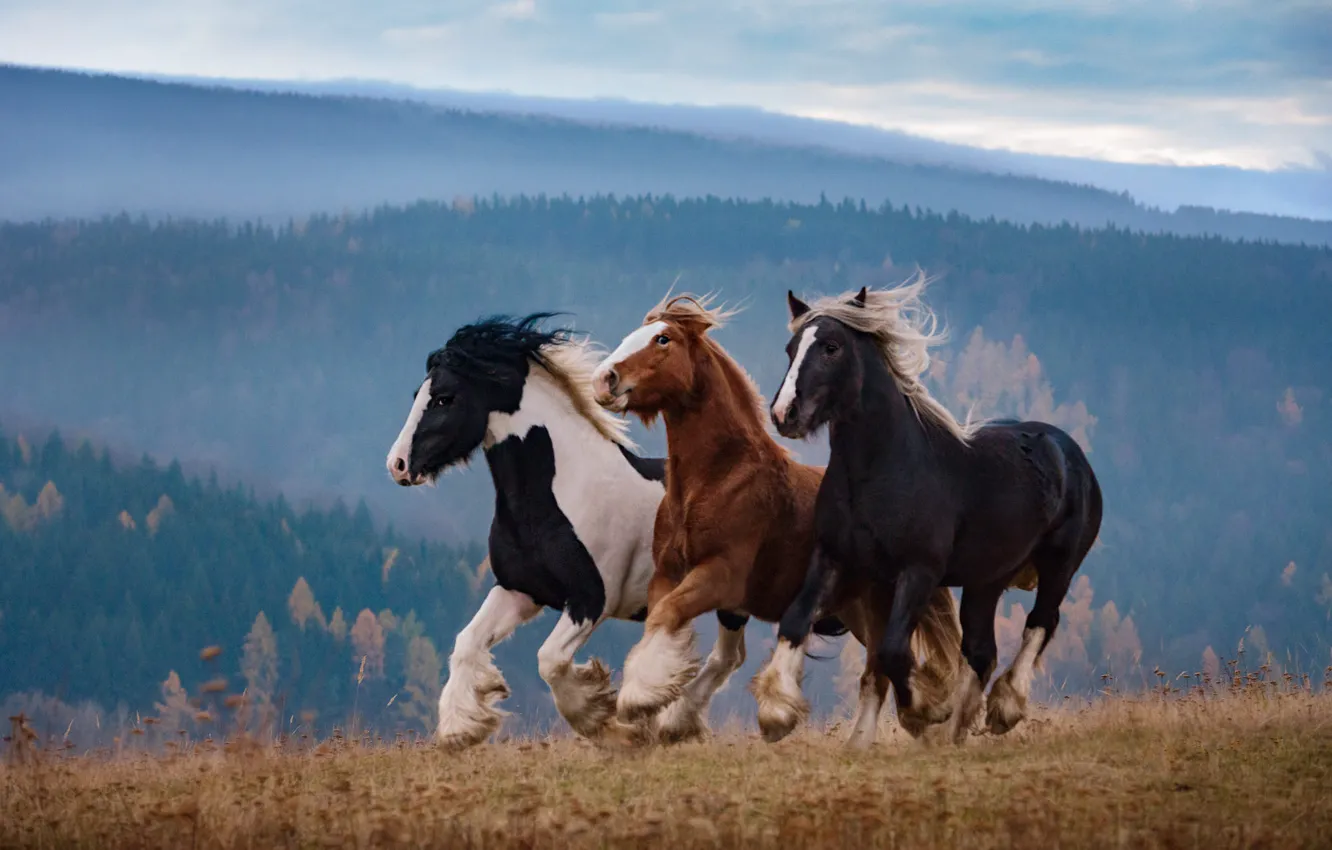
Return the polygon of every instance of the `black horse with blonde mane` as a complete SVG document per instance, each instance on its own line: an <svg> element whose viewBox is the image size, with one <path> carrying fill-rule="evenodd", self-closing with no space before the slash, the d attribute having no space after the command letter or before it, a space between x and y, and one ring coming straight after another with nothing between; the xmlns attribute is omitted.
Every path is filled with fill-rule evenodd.
<svg viewBox="0 0 1332 850"><path fill-rule="evenodd" d="M872 613L870 648L861 687L861 707L853 741L872 728L891 681L902 724L909 729L947 720L954 741L965 740L997 661L994 621L998 601L1008 586L1038 587L1016 659L991 690L985 719L992 733L1005 733L1024 718L1033 669L1058 626L1060 604L1100 529L1103 497L1087 457L1069 434L1045 422L959 423L926 389L919 378L929 364L928 348L940 341L932 314L919 299L927 282L923 275L898 288L823 299L810 306L788 293L791 318L790 364L770 413L781 434L800 439L828 426L831 453L816 507L817 544L803 590L780 622L778 648L760 677L792 703L803 704L798 682L804 642L818 613L843 607L847 598L866 599ZM946 711L922 703L908 639L940 586L963 588L960 611L965 662Z"/></svg>

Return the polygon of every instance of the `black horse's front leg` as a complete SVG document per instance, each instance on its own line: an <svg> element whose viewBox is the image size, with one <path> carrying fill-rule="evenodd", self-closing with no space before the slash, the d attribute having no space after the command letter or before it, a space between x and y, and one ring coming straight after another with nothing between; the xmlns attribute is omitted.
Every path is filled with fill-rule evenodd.
<svg viewBox="0 0 1332 850"><path fill-rule="evenodd" d="M785 737L808 715L809 707L802 693L804 652L803 646L816 620L834 596L838 581L837 566L816 546L800 592L783 614L779 627L778 644L768 664L754 679L752 689L759 708L759 724L765 740L774 742Z"/></svg>

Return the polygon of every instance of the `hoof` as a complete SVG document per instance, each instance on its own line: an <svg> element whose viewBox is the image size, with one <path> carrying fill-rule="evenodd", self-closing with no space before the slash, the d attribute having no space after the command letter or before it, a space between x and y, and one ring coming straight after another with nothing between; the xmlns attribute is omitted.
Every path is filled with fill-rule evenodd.
<svg viewBox="0 0 1332 850"><path fill-rule="evenodd" d="M500 725L501 719L497 711L495 716L480 720L463 727L459 724L441 724L437 731L436 742L440 749L450 752L457 752L481 744L497 731Z"/></svg>
<svg viewBox="0 0 1332 850"><path fill-rule="evenodd" d="M809 706L801 691L799 678L784 670L788 657L779 657L776 653L768 665L756 675L751 684L750 689L758 704L758 720L763 739L772 744L783 739L808 717Z"/></svg>
<svg viewBox="0 0 1332 850"><path fill-rule="evenodd" d="M612 685L610 672L600 660L592 659L587 662L570 668L568 683L561 688L562 693L566 687L569 693L556 701L557 708L576 733L584 738L596 738L616 714L616 693Z"/></svg>
<svg viewBox="0 0 1332 850"><path fill-rule="evenodd" d="M669 705L657 716L656 737L663 744L675 744L693 740L701 740L707 737L709 731L700 711L690 700L682 697Z"/></svg>
<svg viewBox="0 0 1332 850"><path fill-rule="evenodd" d="M991 734L1001 735L1011 731L1025 717L1027 700L1025 696L1019 694L1012 684L1011 676L1007 672L995 682L991 690L986 711L986 723Z"/></svg>
<svg viewBox="0 0 1332 850"><path fill-rule="evenodd" d="M617 701L617 714L620 721L632 724L649 719L683 695L685 685L698 673L700 666L693 654L694 632L686 627L674 635L660 631L652 632L631 650L626 660L624 678Z"/></svg>
<svg viewBox="0 0 1332 850"><path fill-rule="evenodd" d="M597 737L592 739L597 745L610 749L639 749L652 744L656 741L656 736L650 726L644 723L634 724L625 723L616 718L611 718L609 722L603 727Z"/></svg>

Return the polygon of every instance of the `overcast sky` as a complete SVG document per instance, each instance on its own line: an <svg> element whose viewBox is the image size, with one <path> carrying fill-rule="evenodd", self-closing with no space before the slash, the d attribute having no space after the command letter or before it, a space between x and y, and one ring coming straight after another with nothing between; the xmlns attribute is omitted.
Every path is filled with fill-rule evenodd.
<svg viewBox="0 0 1332 850"><path fill-rule="evenodd" d="M300 80L360 78L442 87L564 97L614 96L650 102L750 105L786 113L869 124L975 146L1133 162L1234 165L1262 169L1332 165L1332 0L1024 0L1001 3L996 0L653 0L613 2L509 0L0 0L0 61L118 71Z"/></svg>

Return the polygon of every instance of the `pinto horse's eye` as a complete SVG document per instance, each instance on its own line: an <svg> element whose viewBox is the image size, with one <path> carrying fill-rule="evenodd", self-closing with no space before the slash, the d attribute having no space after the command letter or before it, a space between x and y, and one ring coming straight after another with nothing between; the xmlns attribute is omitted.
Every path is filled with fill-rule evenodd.
<svg viewBox="0 0 1332 850"><path fill-rule="evenodd" d="M668 336L663 334L657 336L655 340L658 346L666 346L670 340Z"/></svg>

